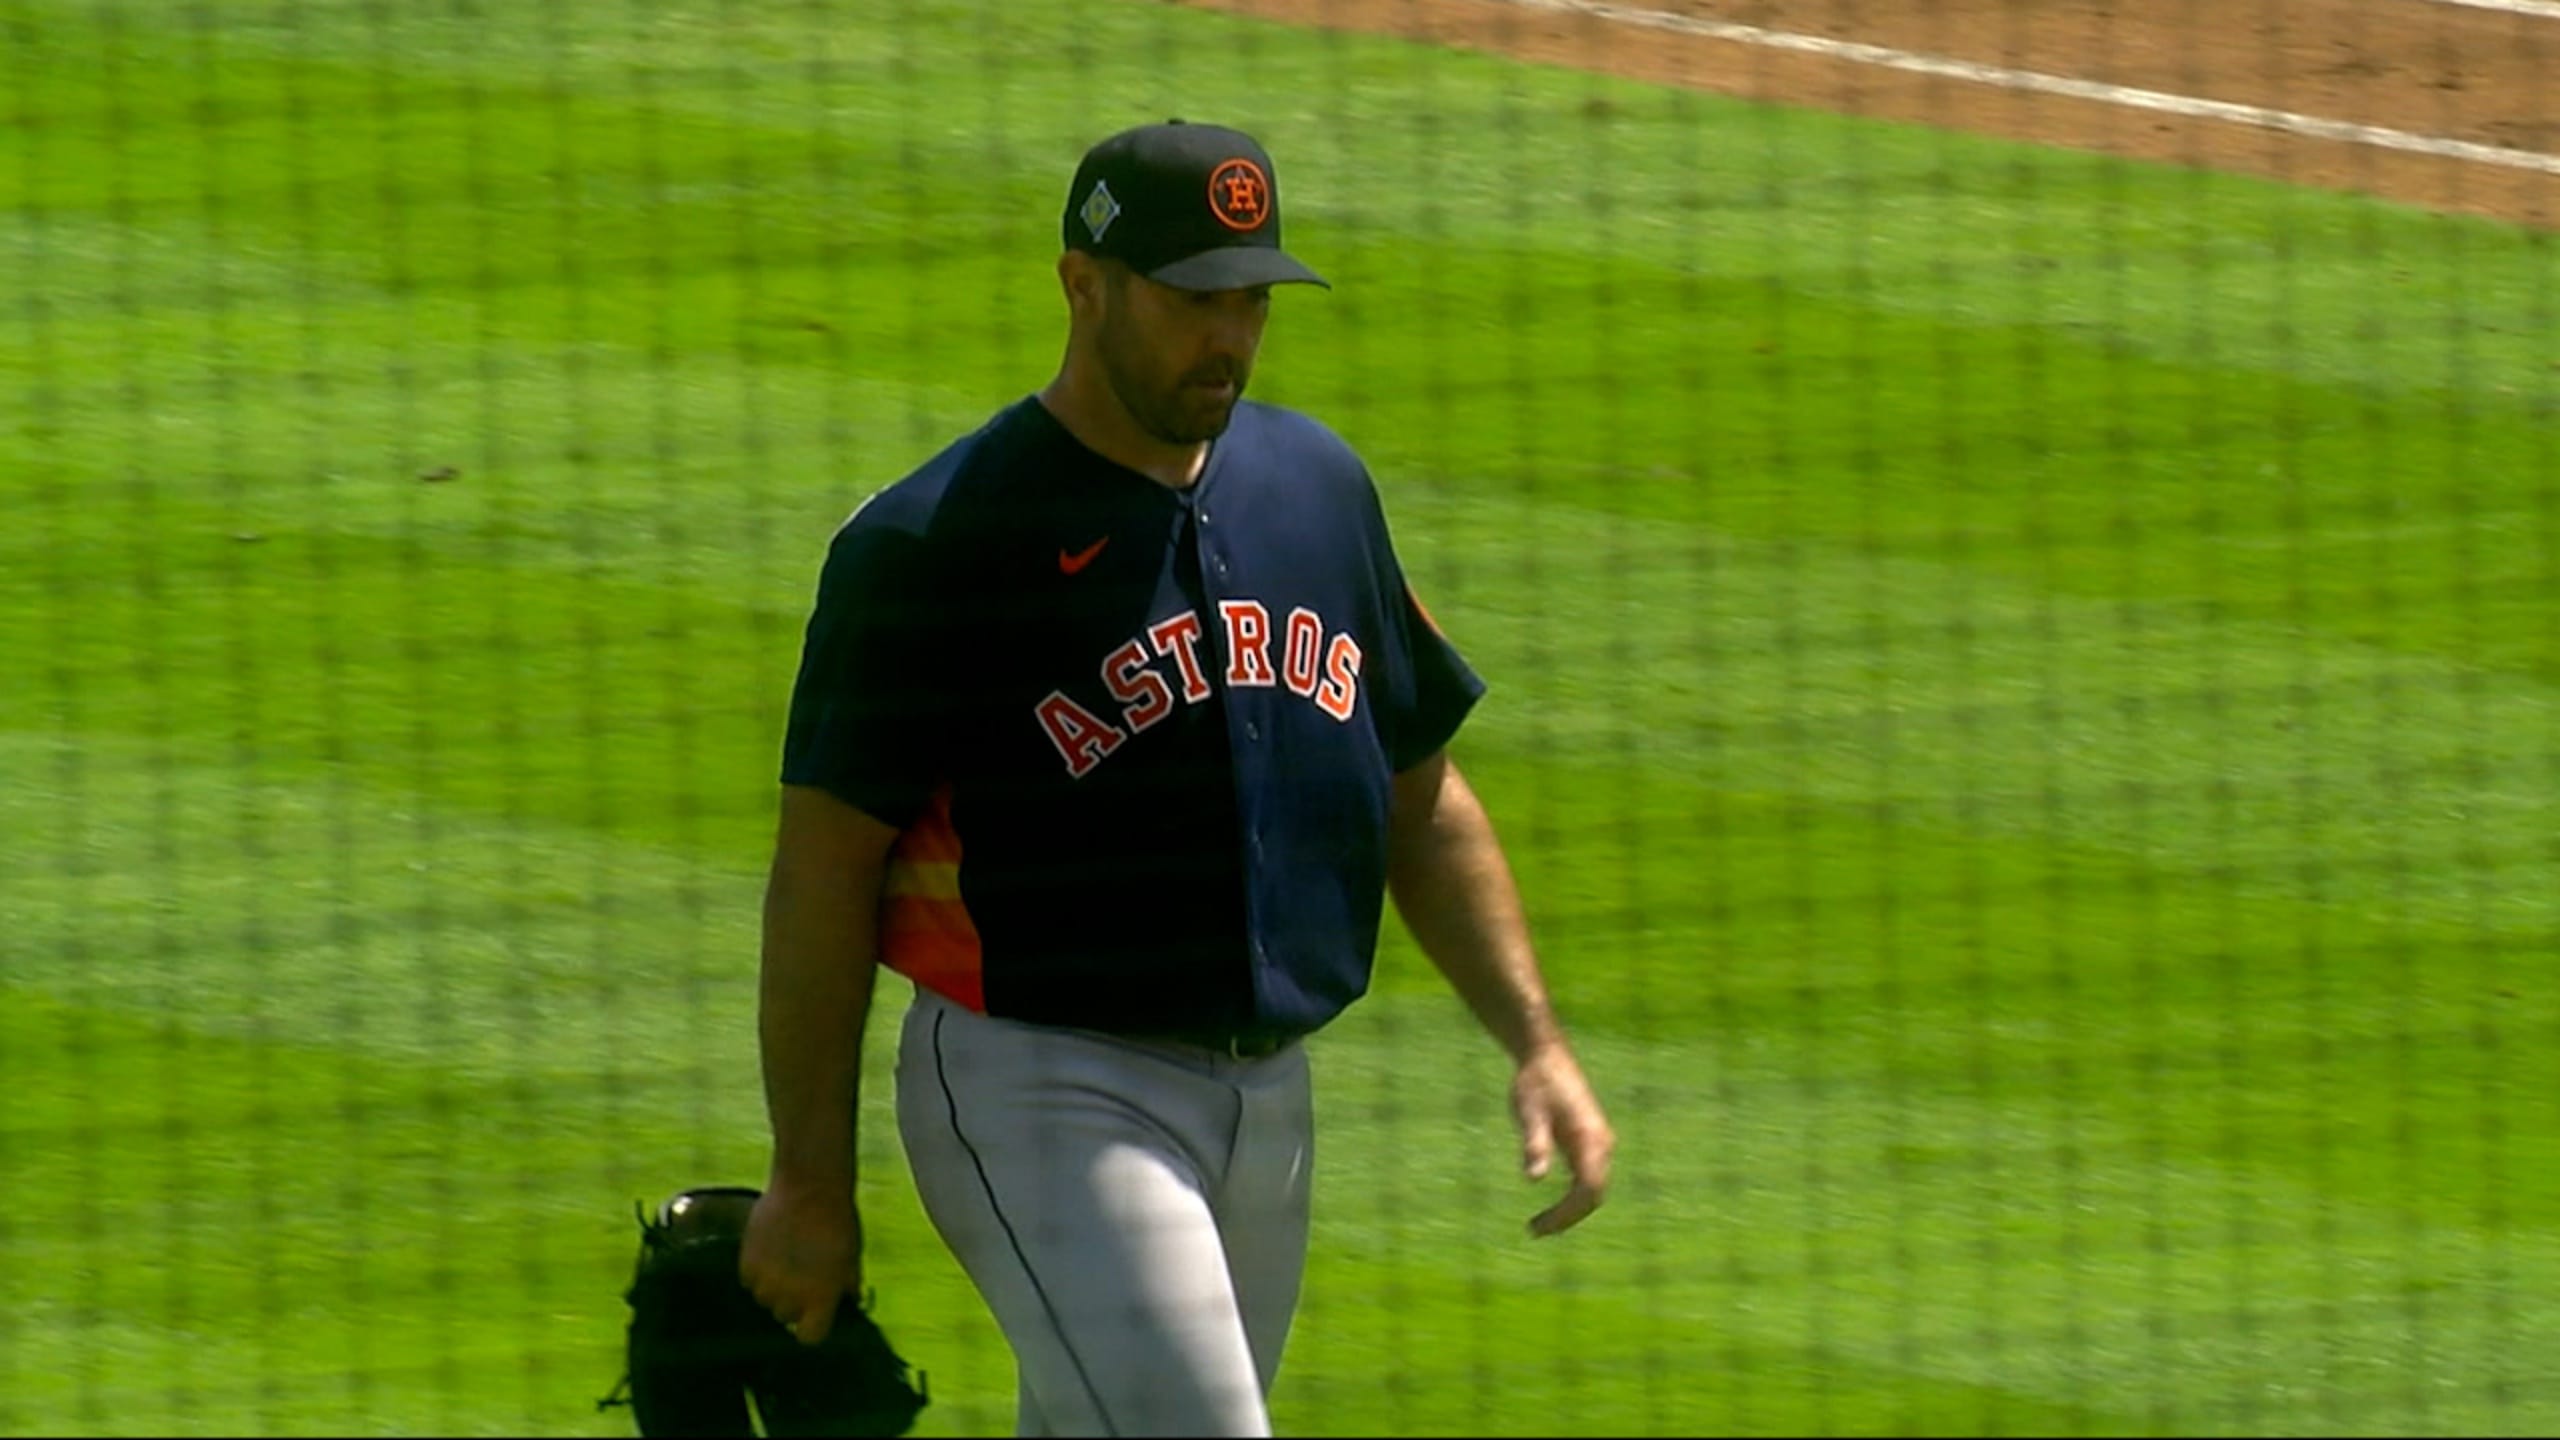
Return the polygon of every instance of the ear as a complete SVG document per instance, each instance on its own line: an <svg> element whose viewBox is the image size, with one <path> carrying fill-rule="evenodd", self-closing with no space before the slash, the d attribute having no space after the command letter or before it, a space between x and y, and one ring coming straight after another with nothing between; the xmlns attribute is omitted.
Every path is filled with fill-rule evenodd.
<svg viewBox="0 0 2560 1440"><path fill-rule="evenodd" d="M1095 257L1082 251L1068 250L1061 253L1057 268L1062 290L1073 314L1078 316L1099 315L1103 303L1106 279L1101 262Z"/></svg>

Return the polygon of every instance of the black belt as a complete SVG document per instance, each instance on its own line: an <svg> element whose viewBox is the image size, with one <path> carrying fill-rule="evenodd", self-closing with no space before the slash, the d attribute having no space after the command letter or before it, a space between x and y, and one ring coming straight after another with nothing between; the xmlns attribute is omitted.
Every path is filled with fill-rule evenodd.
<svg viewBox="0 0 2560 1440"><path fill-rule="evenodd" d="M1131 1038L1169 1043L1203 1049L1238 1060L1266 1058L1297 1042L1301 1037L1295 1033L1272 1031L1234 1032L1220 1030L1155 1032L1137 1035Z"/></svg>

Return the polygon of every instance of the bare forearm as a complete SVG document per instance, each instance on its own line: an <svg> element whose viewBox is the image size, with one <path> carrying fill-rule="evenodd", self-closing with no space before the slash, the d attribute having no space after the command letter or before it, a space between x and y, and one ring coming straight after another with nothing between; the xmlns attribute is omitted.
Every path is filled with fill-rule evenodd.
<svg viewBox="0 0 2560 1440"><path fill-rule="evenodd" d="M1453 767L1435 790L1424 790L1401 808L1390 854L1389 883L1398 911L1419 945L1488 1032L1516 1062L1562 1038L1535 957L1519 893L1486 811Z"/></svg>
<svg viewBox="0 0 2560 1440"><path fill-rule="evenodd" d="M1511 1101L1522 1133L1524 1174L1540 1180L1560 1150L1574 1175L1570 1190L1529 1222L1532 1235L1555 1235L1570 1229L1594 1212L1604 1196L1615 1137L1553 1014L1531 944L1519 895L1483 805L1443 754L1396 774L1387 877L1399 911L1430 959L1515 1062Z"/></svg>
<svg viewBox="0 0 2560 1440"><path fill-rule="evenodd" d="M809 865L776 860L764 906L759 1028L765 1095L774 1138L774 1170L808 1185L851 1187L855 1165L854 1120L860 1069L860 1046L876 978L876 892Z"/></svg>

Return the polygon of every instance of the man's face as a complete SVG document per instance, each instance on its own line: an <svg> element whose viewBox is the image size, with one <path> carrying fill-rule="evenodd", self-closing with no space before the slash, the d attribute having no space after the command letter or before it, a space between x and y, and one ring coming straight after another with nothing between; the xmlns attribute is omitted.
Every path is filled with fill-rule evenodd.
<svg viewBox="0 0 2560 1440"><path fill-rule="evenodd" d="M1107 270L1097 340L1107 379L1129 413L1154 437L1169 444L1190 446L1222 435L1249 379L1269 311L1271 286L1215 291L1187 291L1163 285L1115 265Z"/></svg>

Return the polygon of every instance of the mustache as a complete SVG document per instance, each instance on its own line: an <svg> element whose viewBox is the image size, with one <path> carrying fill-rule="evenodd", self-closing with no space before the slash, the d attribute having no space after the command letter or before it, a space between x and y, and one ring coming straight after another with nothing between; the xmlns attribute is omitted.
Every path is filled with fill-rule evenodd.
<svg viewBox="0 0 2560 1440"><path fill-rule="evenodd" d="M1181 383L1186 384L1213 385L1232 382L1241 385L1246 373L1243 367L1229 363L1215 363L1190 371L1183 376Z"/></svg>

